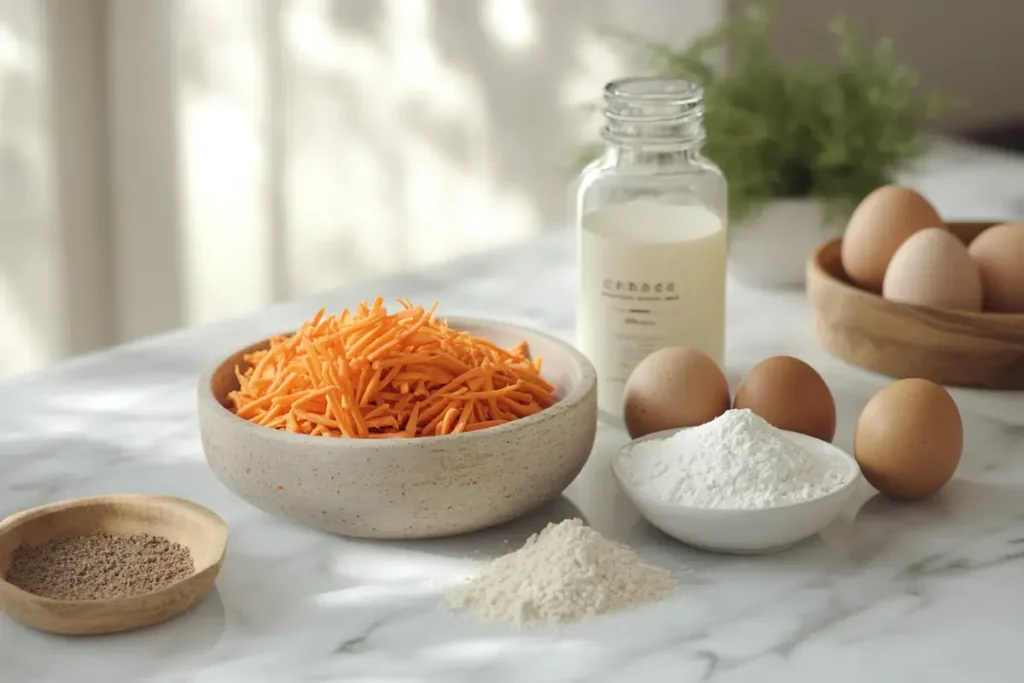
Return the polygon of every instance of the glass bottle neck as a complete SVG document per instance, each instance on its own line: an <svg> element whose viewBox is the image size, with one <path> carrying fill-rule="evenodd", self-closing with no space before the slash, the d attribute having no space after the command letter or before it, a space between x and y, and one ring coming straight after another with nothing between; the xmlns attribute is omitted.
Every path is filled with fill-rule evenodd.
<svg viewBox="0 0 1024 683"><path fill-rule="evenodd" d="M685 80L660 78L630 78L614 81L606 85L604 92L606 122L601 135L607 142L604 160L605 165L644 167L655 169L696 162L704 139L703 116L703 90L698 86Z"/></svg>
<svg viewBox="0 0 1024 683"><path fill-rule="evenodd" d="M605 148L602 165L608 167L628 167L639 170L644 169L653 172L683 166L698 164L701 159L700 144L673 147L667 146L622 145L609 142Z"/></svg>

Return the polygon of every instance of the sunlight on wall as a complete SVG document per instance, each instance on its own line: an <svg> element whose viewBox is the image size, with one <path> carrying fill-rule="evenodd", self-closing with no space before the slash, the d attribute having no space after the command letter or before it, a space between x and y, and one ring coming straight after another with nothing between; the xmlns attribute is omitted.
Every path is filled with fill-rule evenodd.
<svg viewBox="0 0 1024 683"><path fill-rule="evenodd" d="M245 0L223 0L214 4L203 0L190 0L180 5L180 24L188 29L182 34L179 59L181 84L178 97L180 136L180 185L182 189L186 319L190 325L262 308L272 300L273 262L270 252L270 227L266 200L266 164L262 113L265 107L266 85L261 59L259 5Z"/></svg>
<svg viewBox="0 0 1024 683"><path fill-rule="evenodd" d="M46 34L40 8L30 0L13 0L0 5L0 376L40 367L61 351L61 252L54 226L54 194L50 140L46 134L50 120L47 65L45 59Z"/></svg>
<svg viewBox="0 0 1024 683"><path fill-rule="evenodd" d="M10 372L29 370L40 366L48 359L31 319L20 308L19 303L8 284L0 276L0 322L3 328L0 334L0 377Z"/></svg>
<svg viewBox="0 0 1024 683"><path fill-rule="evenodd" d="M533 0L483 0L482 9L483 27L487 32L491 39L512 51L520 53L525 52L537 45L539 38L539 29Z"/></svg>
<svg viewBox="0 0 1024 683"><path fill-rule="evenodd" d="M443 56L433 33L438 5L422 0L353 3L370 13L366 21L353 25L335 19L336 3L314 0L282 2L283 63L280 85L284 149L281 169L268 169L266 109L272 88L260 54L275 46L266 45L258 6L241 0L218 3L190 0L182 6L179 110L188 322L195 323L259 308L279 296L293 296L333 287L355 279L419 267L513 242L543 227L527 193L502 187L492 147L496 133L478 77ZM529 2L514 2L494 16L509 21L498 49L521 49L537 38ZM268 184L277 178L285 184L284 225L271 225L268 215ZM282 293L270 287L276 275L285 282ZM284 232L274 247L273 230Z"/></svg>
<svg viewBox="0 0 1024 683"><path fill-rule="evenodd" d="M679 40L706 27L720 0L549 0L264 0L184 0L178 3L94 2L77 4L28 0L4 0L0 5L0 326L0 375L50 362L74 350L255 311L277 301L380 275L432 266L569 225L570 162L576 141L597 133L573 108L598 99L602 83L624 70L620 57L591 37L591 28L608 23ZM72 343L82 329L66 312L95 323L91 338ZM78 207L89 208L97 228L86 239ZM74 183L81 168L97 171L88 184ZM76 40L52 40L54 27Z"/></svg>
<svg viewBox="0 0 1024 683"><path fill-rule="evenodd" d="M19 303L2 273L0 273L0 325L2 329L0 336L0 377L16 368L32 368L42 363L43 358L37 347L36 334L30 321L20 309ZM31 67L26 51L9 26L0 23L0 113L5 112L8 89L2 86L10 75L24 72ZM16 226L8 222L15 207L4 206L5 216L1 236L6 243L7 231L11 231L11 238ZM6 142L0 137L0 144Z"/></svg>
<svg viewBox="0 0 1024 683"><path fill-rule="evenodd" d="M501 187L494 174L487 103L474 76L446 60L431 32L438 5L420 0L394 0L376 5L379 16L352 27L331 18L331 3L311 0L290 3L287 15L286 47L292 58L288 168L289 224L295 247L289 268L295 292L314 291L347 280L440 262L465 253L509 243L541 228L526 196Z"/></svg>
<svg viewBox="0 0 1024 683"><path fill-rule="evenodd" d="M353 281L442 263L463 255L513 243L566 221L572 150L579 140L595 138L598 123L573 113L582 102L597 102L603 82L625 70L623 58L590 31L610 14L623 14L622 5L604 2L543 5L533 0L490 0L458 6L427 0L278 0L267 2L189 0L178 5L179 71L178 109L186 325L260 309L275 300L328 289ZM630 11L642 18L652 14L647 2Z"/></svg>
<svg viewBox="0 0 1024 683"><path fill-rule="evenodd" d="M563 81L560 94L562 104L566 109L579 111L578 119L579 125L571 129L573 142L577 144L597 140L599 129L603 122L603 118L599 111L602 89L608 79L623 75L630 70L623 56L605 41L601 40L594 34L587 33L579 37L576 46L577 61L575 67Z"/></svg>
<svg viewBox="0 0 1024 683"><path fill-rule="evenodd" d="M24 47L9 26L0 24L0 68L4 71L23 71L29 69L31 64Z"/></svg>

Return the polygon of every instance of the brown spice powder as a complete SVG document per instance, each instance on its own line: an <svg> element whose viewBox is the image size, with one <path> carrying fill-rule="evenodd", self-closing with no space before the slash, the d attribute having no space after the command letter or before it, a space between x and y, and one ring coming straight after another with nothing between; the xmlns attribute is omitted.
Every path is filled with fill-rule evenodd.
<svg viewBox="0 0 1024 683"><path fill-rule="evenodd" d="M128 597L155 591L194 573L194 564L189 549L162 537L143 533L122 535L101 532L93 535L56 539L37 546L22 545L14 551L6 579L9 583L38 596L62 600L93 600Z"/></svg>

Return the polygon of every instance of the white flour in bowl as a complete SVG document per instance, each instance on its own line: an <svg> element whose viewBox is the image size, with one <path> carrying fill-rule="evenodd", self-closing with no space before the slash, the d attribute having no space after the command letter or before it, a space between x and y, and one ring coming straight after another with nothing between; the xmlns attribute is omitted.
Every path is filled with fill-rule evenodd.
<svg viewBox="0 0 1024 683"><path fill-rule="evenodd" d="M621 471L639 491L661 502L701 508L736 509L762 509L816 499L846 484L850 472L832 458L820 457L800 447L779 430L748 409L727 411L711 422L679 432L667 439L645 441L636 444L620 462Z"/></svg>
<svg viewBox="0 0 1024 683"><path fill-rule="evenodd" d="M522 624L533 622L568 623L658 600L677 585L673 574L665 569L645 564L632 549L607 539L578 519L570 519L547 527L529 538L521 549L493 560L476 578L450 595L448 600L453 607L465 609L482 621L507 621Z"/></svg>

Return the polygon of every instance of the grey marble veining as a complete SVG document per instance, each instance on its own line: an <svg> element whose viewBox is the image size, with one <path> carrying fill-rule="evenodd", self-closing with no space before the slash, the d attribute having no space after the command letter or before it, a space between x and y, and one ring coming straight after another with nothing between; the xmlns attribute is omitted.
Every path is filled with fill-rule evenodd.
<svg viewBox="0 0 1024 683"><path fill-rule="evenodd" d="M0 681L270 683L327 681L402 682L607 682L651 680L778 683L797 681L970 683L1024 681L1019 644L1024 622L1024 394L954 390L965 424L965 455L954 481L937 497L921 504L901 505L876 497L866 484L842 517L816 538L777 555L743 558L703 553L680 546L645 523L614 482L608 459L627 438L621 430L603 424L589 465L561 499L534 514L500 528L456 538L414 542L351 541L307 530L259 513L226 491L209 472L202 457L195 417L195 380L203 365L256 338L291 327L322 303L336 308L373 295L443 301L446 312L497 317L572 336L573 236L564 232L547 236L526 247L473 259L431 272L380 281L275 308L258 316L169 335L85 358L0 385L0 516L53 500L130 490L186 496L218 511L230 524L229 554L215 591L189 615L145 631L92 639L67 639L33 633L0 616ZM443 588L471 572L475 563L511 550L548 522L580 515L603 534L634 546L647 560L678 570L681 587L671 599L653 606L561 628L519 632L505 626L481 626L444 609ZM730 286L727 368L734 387L743 372L767 354L796 354L819 368L836 395L839 417L836 444L850 450L856 416L872 394L890 381L826 357L813 338L809 308L801 292L765 292ZM975 163L971 183L996 193L983 205L1004 213L1024 196L1024 164L974 156L960 164L922 168L919 184L944 190L937 202L947 214L977 215L973 195L963 193L963 167Z"/></svg>

